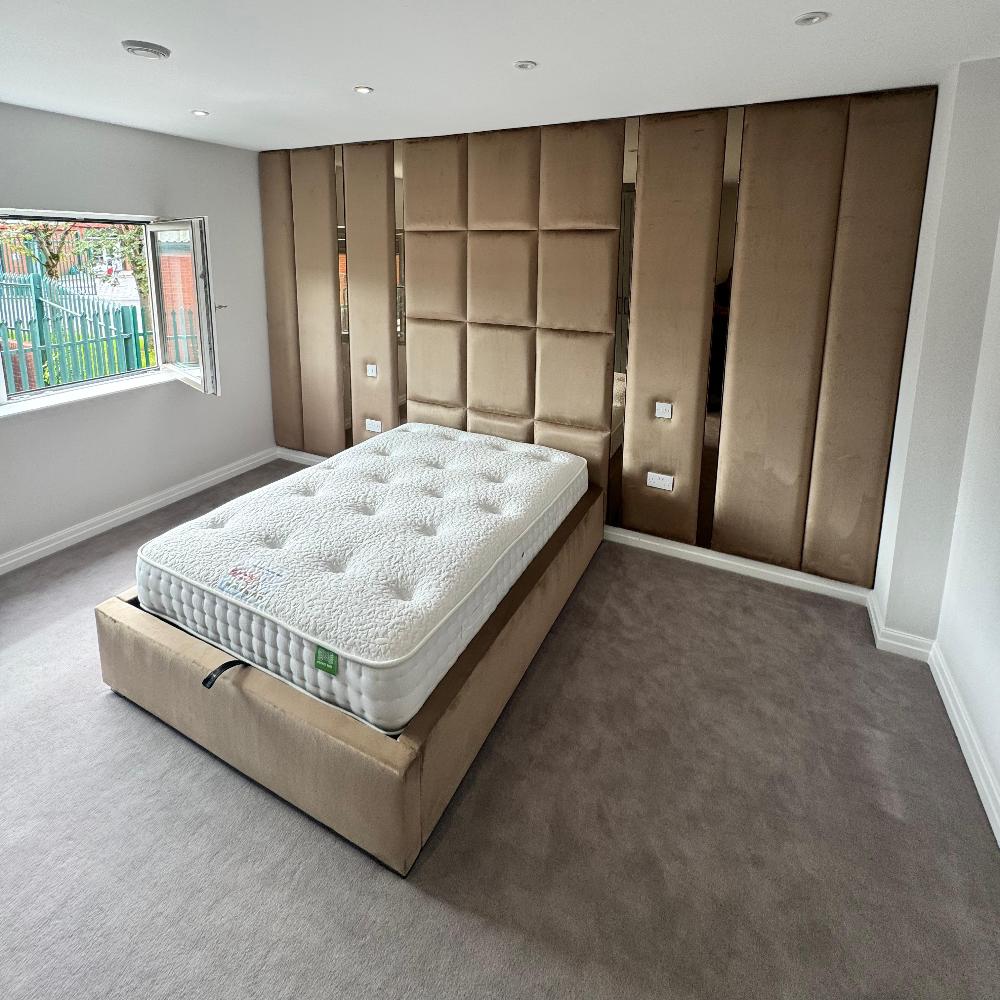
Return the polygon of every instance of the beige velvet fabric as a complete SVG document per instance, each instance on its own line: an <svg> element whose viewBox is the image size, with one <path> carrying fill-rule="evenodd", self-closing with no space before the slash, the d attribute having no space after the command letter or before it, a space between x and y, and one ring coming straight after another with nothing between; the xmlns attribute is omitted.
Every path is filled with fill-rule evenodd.
<svg viewBox="0 0 1000 1000"><path fill-rule="evenodd" d="M302 397L295 276L290 159L288 150L262 152L259 156L259 178L273 422L275 441L280 447L303 450Z"/></svg>
<svg viewBox="0 0 1000 1000"><path fill-rule="evenodd" d="M624 119L545 126L541 133L541 151L539 228L579 230L619 229L624 147Z"/></svg>
<svg viewBox="0 0 1000 1000"><path fill-rule="evenodd" d="M468 230L538 230L540 131L537 127L493 132L475 133L468 136Z"/></svg>
<svg viewBox="0 0 1000 1000"><path fill-rule="evenodd" d="M470 322L510 325L524 327L534 326L536 319L537 232L492 232L476 231L468 234L467 313Z"/></svg>
<svg viewBox="0 0 1000 1000"><path fill-rule="evenodd" d="M407 317L465 321L466 315L466 234L462 232L408 232L406 234L406 299Z"/></svg>
<svg viewBox="0 0 1000 1000"><path fill-rule="evenodd" d="M436 230L465 230L467 226L467 138L464 134L437 138L405 140L403 151L404 229L409 230L431 231Z"/></svg>
<svg viewBox="0 0 1000 1000"><path fill-rule="evenodd" d="M618 262L619 233L616 229L605 231L545 231L540 234L538 255L539 259L538 325L556 329L614 334Z"/></svg>
<svg viewBox="0 0 1000 1000"><path fill-rule="evenodd" d="M403 161L407 272L406 289L408 332L408 420L424 419L525 441L536 439L538 430L588 458L597 485L606 486L618 254L618 231L625 122L617 121L523 129L406 142Z"/></svg>
<svg viewBox="0 0 1000 1000"><path fill-rule="evenodd" d="M409 870L601 541L603 505L600 492L593 488L579 503L528 567L398 739L393 739L260 669L229 670L209 692L200 682L230 656L135 606L133 593L106 601L95 610L102 672L105 683L265 787L356 844L402 875Z"/></svg>
<svg viewBox="0 0 1000 1000"><path fill-rule="evenodd" d="M640 118L636 207L634 233L622 476L622 526L693 545L696 536L714 282L728 113L722 109L702 113L649 116ZM645 485L649 470L674 475L674 490L668 493ZM672 419L655 418L656 401L673 403Z"/></svg>
<svg viewBox="0 0 1000 1000"><path fill-rule="evenodd" d="M467 429L472 432L503 437L511 440L529 443L534 440L534 422L532 417L517 417L489 411L469 409Z"/></svg>
<svg viewBox="0 0 1000 1000"><path fill-rule="evenodd" d="M530 419L534 411L535 367L535 329L528 328L470 323L467 329L467 376L469 408L498 416L505 415Z"/></svg>
<svg viewBox="0 0 1000 1000"><path fill-rule="evenodd" d="M836 235L849 101L848 97L751 106L745 112L733 281L712 544L714 549L792 568L800 567L833 256Z"/></svg>
<svg viewBox="0 0 1000 1000"><path fill-rule="evenodd" d="M538 329L536 343L536 388L535 411L536 419L552 423L562 423L601 431L610 430L613 374L613 338L605 335Z"/></svg>
<svg viewBox="0 0 1000 1000"><path fill-rule="evenodd" d="M870 588L873 582L886 479L936 100L935 90L922 90L852 97L809 495L802 564L805 571Z"/></svg>
<svg viewBox="0 0 1000 1000"><path fill-rule="evenodd" d="M336 173L333 147L291 151L290 160L298 332L302 390L303 446L306 451L321 455L331 455L345 448L344 396L338 270Z"/></svg>
<svg viewBox="0 0 1000 1000"><path fill-rule="evenodd" d="M618 249L624 143L624 120L542 127L541 136L535 414L535 442L576 453L587 459L592 481L605 489L608 481Z"/></svg>
<svg viewBox="0 0 1000 1000"><path fill-rule="evenodd" d="M345 145L343 150L346 236L349 253L350 301L350 368L352 440L357 443L373 435L366 428L366 419L379 420L384 431L394 427L399 423L397 360L395 243L395 198L393 142ZM369 364L376 364L378 374L373 378L366 375Z"/></svg>
<svg viewBox="0 0 1000 1000"><path fill-rule="evenodd" d="M412 319L408 322L407 347L408 399L463 408L466 404L466 325L462 323Z"/></svg>

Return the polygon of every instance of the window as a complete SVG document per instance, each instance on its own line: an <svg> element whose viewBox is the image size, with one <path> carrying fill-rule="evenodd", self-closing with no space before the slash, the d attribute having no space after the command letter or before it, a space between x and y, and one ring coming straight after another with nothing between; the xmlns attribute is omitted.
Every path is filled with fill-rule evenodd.
<svg viewBox="0 0 1000 1000"><path fill-rule="evenodd" d="M169 374L207 394L219 394L207 232L205 219L163 220L112 219L4 211L0 213L0 404L72 387L159 370Z"/></svg>

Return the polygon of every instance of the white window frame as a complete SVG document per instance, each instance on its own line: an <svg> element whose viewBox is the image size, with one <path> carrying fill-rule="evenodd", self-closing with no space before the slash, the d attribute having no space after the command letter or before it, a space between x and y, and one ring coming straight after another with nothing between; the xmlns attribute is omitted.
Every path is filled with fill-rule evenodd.
<svg viewBox="0 0 1000 1000"><path fill-rule="evenodd" d="M149 295L157 357L157 366L127 373L86 380L10 396L6 384L6 374L0 364L0 417L7 410L17 412L60 401L63 394L73 392L73 398L86 397L91 389L95 395L105 393L109 385L142 380L155 384L175 379L207 395L219 395L219 376L216 344L215 311L225 306L215 306L212 289L210 249L207 220L203 217L167 219L161 217L0 208L0 221L9 219L72 222L125 223L144 226L147 269L150 280ZM165 332L162 325L160 303L161 285L159 268L153 245L155 231L180 230L190 231L196 278L197 312L199 331L200 366L196 371L165 361Z"/></svg>

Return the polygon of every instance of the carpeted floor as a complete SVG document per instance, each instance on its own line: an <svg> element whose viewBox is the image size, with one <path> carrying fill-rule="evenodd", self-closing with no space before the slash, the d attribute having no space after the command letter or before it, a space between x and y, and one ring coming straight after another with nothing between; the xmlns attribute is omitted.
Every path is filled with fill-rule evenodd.
<svg viewBox="0 0 1000 1000"><path fill-rule="evenodd" d="M837 998L996 997L1000 991L1000 855L926 666L874 650L865 610L605 542L407 880L400 878L101 685L92 614L94 604L131 582L135 549L143 538L287 472L293 467L278 462L0 579L0 996L7 1000L310 998Z"/></svg>

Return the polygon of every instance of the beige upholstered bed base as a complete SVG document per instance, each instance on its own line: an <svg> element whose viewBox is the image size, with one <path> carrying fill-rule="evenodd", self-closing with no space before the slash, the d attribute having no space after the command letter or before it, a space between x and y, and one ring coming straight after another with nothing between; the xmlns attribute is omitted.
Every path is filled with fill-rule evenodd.
<svg viewBox="0 0 1000 1000"><path fill-rule="evenodd" d="M592 486L497 608L412 721L397 738L389 737L259 669L229 670L209 692L200 682L229 655L139 608L134 589L106 601L96 608L102 675L108 685L251 778L337 832L404 876L409 870L600 543L603 529L603 491Z"/></svg>

